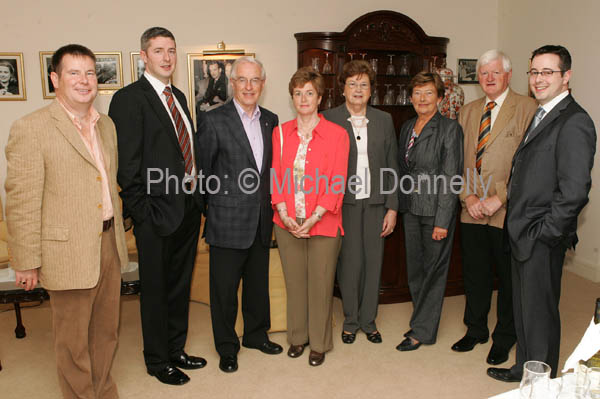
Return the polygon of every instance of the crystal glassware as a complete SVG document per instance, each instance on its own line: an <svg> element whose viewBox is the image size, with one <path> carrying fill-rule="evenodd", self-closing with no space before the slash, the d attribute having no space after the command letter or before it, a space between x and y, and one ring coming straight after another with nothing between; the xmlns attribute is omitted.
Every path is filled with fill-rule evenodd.
<svg viewBox="0 0 600 399"><path fill-rule="evenodd" d="M313 69L317 72L321 72L319 70L319 58L317 57L313 57L311 60L311 64Z"/></svg>
<svg viewBox="0 0 600 399"><path fill-rule="evenodd" d="M587 370L586 376L586 380L589 381L589 397L592 399L600 399L600 367L592 367Z"/></svg>
<svg viewBox="0 0 600 399"><path fill-rule="evenodd" d="M371 105L375 106L376 105L380 105L378 88L376 84L375 84L372 91L371 98Z"/></svg>
<svg viewBox="0 0 600 399"><path fill-rule="evenodd" d="M409 59L407 54L401 56L402 60L402 63L400 67L400 75L405 76L409 76L410 74L410 67L408 59Z"/></svg>
<svg viewBox="0 0 600 399"><path fill-rule="evenodd" d="M368 53L359 53L361 56L363 61L364 59L365 61L365 58L367 54Z"/></svg>
<svg viewBox="0 0 600 399"><path fill-rule="evenodd" d="M375 73L376 75L378 71L378 59L376 58L374 58L369 61L371 66L371 67Z"/></svg>
<svg viewBox="0 0 600 399"><path fill-rule="evenodd" d="M354 61L353 60L354 53L350 52L348 54L350 57L350 61Z"/></svg>
<svg viewBox="0 0 600 399"><path fill-rule="evenodd" d="M389 84L385 84L386 88L386 95L385 93L383 104L386 105L394 105L394 93L392 88L390 87L393 85Z"/></svg>
<svg viewBox="0 0 600 399"><path fill-rule="evenodd" d="M521 399L543 399L547 398L551 369L549 365L543 362L537 361L529 361L524 364L522 380L521 379L519 391Z"/></svg>
<svg viewBox="0 0 600 399"><path fill-rule="evenodd" d="M328 88L327 90L328 92L328 96L327 100L325 104L325 109L328 109L333 108L333 102L332 93L333 89L332 88Z"/></svg>
<svg viewBox="0 0 600 399"><path fill-rule="evenodd" d="M388 57L390 57L390 63L387 65L386 72L387 75L395 75L395 68L393 62L393 57L396 55L392 54L388 54Z"/></svg>
<svg viewBox="0 0 600 399"><path fill-rule="evenodd" d="M332 72L332 67L328 60L329 53L325 53L326 61L324 65L322 70L323 74L331 74Z"/></svg>

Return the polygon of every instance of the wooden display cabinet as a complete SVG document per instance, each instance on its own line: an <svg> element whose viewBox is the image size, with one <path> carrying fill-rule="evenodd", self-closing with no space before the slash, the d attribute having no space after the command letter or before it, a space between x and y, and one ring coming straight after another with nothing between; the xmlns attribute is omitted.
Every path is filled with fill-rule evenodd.
<svg viewBox="0 0 600 399"><path fill-rule="evenodd" d="M318 70L323 74L326 84L326 91L319 110L327 109L329 104L334 107L343 103L342 89L337 81L337 76L342 70L344 64L352 59L364 59L369 62L376 58L377 70L376 86L378 93L379 105L371 105L392 115L397 136L403 122L416 115L411 104L396 104L399 93L399 85L407 86L412 76L423 70L429 70L440 65L446 57L447 38L428 36L417 23L405 15L391 11L376 11L361 16L354 21L342 32L308 32L295 34L298 48L298 67L318 65ZM404 236L400 216L395 231L386 240L380 292L380 303L396 303L410 300L406 269ZM460 231L457 225L447 286L446 295L463 294L462 268L460 252ZM393 105L383 105L387 85L393 89ZM391 61L394 70L387 71ZM323 71L326 64L330 65L331 69Z"/></svg>

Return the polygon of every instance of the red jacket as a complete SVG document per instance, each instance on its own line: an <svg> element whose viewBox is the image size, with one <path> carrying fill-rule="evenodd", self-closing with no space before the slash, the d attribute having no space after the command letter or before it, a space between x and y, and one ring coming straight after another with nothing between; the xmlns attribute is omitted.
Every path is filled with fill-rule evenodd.
<svg viewBox="0 0 600 399"><path fill-rule="evenodd" d="M315 224L309 232L310 236L323 236L336 237L339 228L343 236L341 208L346 184L349 147L349 141L348 134L344 128L327 120L320 114L320 121L313 131L313 137L308 146L305 168L304 186L306 215L310 216L318 205L328 210L320 221ZM283 154L281 150L279 127L274 129L272 138L273 150L273 159L271 175L271 201L274 208L276 204L286 201L288 215L295 219L295 205L293 165L300 142L297 132L297 120L294 119L283 124ZM274 212L273 222L285 229L278 212Z"/></svg>

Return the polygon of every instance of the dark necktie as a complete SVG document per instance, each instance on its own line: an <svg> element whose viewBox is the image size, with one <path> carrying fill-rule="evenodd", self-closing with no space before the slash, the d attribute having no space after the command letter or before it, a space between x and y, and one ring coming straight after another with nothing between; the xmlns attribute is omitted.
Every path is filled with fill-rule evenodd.
<svg viewBox="0 0 600 399"><path fill-rule="evenodd" d="M539 124L543 118L546 112L542 107L538 107L535 114L534 113L534 118L526 134L525 141L526 142L527 142L529 135Z"/></svg>
<svg viewBox="0 0 600 399"><path fill-rule="evenodd" d="M175 104L171 88L167 85L163 92L166 98L167 104L173 118L175 124L178 140L185 162L185 169L187 174L191 176L193 162L190 139L183 119L178 109Z"/></svg>
<svg viewBox="0 0 600 399"><path fill-rule="evenodd" d="M489 140L491 128L491 110L495 107L496 103L493 101L491 101L486 104L480 123L478 140L476 158L476 166L478 174L481 174L482 159L487 141Z"/></svg>

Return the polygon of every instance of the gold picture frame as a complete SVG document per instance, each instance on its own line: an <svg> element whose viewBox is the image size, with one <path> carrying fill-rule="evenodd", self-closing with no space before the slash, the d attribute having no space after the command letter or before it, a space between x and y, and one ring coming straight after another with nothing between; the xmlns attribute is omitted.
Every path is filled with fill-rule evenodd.
<svg viewBox="0 0 600 399"><path fill-rule="evenodd" d="M42 85L42 93L44 99L54 99L56 96L52 82L50 78L51 68L51 61L54 51L39 51L40 65L40 69Z"/></svg>
<svg viewBox="0 0 600 399"><path fill-rule="evenodd" d="M98 94L111 94L123 87L123 78L122 57L121 52L94 52L96 59L96 73L98 81Z"/></svg>
<svg viewBox="0 0 600 399"><path fill-rule="evenodd" d="M0 101L22 101L27 100L26 93L23 56L23 52L0 52Z"/></svg>
<svg viewBox="0 0 600 399"><path fill-rule="evenodd" d="M131 79L131 83L136 82L143 74L145 70L145 64L141 58L140 52L130 52L130 57Z"/></svg>
<svg viewBox="0 0 600 399"><path fill-rule="evenodd" d="M188 63L189 107L195 124L197 112L204 112L218 107L231 100L232 96L232 89L229 83L229 79L230 67L236 59L244 56L255 57L255 53L247 53L243 50L224 50L224 43L220 43L223 49L215 50L205 50L201 53L187 53ZM210 99L205 97L211 82L213 89L216 85L220 86L219 94ZM218 73L216 81L209 70L213 64L217 66L214 73ZM225 86L226 94L226 98L223 98L223 83Z"/></svg>

